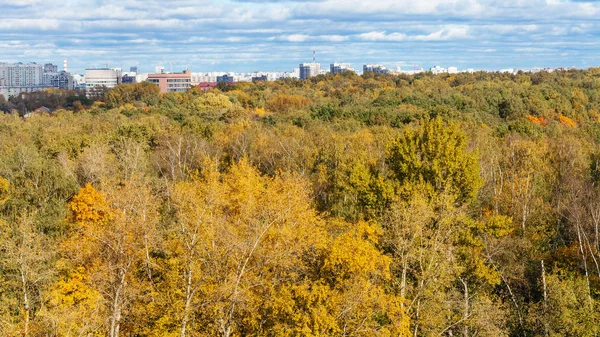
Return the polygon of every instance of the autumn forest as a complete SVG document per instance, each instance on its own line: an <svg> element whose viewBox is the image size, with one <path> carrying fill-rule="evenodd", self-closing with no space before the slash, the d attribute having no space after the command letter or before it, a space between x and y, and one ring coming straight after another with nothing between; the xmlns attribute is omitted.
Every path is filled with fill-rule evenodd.
<svg viewBox="0 0 600 337"><path fill-rule="evenodd" d="M599 336L600 328L600 69L511 74L489 73L401 76L349 73L296 80L219 85L217 89L161 94L153 83L121 85L92 100L77 92L49 91L0 101L0 186L0 335L9 337L142 336L316 336ZM22 117L18 111L35 109L43 104L54 111Z"/></svg>

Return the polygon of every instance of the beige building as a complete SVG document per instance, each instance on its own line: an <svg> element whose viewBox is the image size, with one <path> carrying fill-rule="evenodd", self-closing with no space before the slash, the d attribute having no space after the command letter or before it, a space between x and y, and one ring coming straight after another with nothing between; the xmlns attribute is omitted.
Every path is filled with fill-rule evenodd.
<svg viewBox="0 0 600 337"><path fill-rule="evenodd" d="M147 81L157 84L159 86L161 93L172 92L184 92L188 91L191 87L192 78L192 74L190 70L186 70L182 73L167 73L149 74Z"/></svg>
<svg viewBox="0 0 600 337"><path fill-rule="evenodd" d="M98 97L102 95L107 89L111 89L122 83L122 73L120 69L115 69L103 68L101 69L86 69L85 73L86 93L87 97Z"/></svg>

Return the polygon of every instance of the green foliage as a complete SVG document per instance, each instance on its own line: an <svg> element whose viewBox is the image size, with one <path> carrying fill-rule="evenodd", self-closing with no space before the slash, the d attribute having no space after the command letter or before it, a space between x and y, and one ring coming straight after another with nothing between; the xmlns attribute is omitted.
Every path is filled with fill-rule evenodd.
<svg viewBox="0 0 600 337"><path fill-rule="evenodd" d="M149 82L143 82L139 83L120 85L104 94L104 101L109 108L113 108L138 102L149 106L156 105L160 99L160 90L157 85Z"/></svg>
<svg viewBox="0 0 600 337"><path fill-rule="evenodd" d="M458 125L454 124L448 125L438 118L424 123L416 129L408 128L403 133L389 148L387 161L396 178L402 184L424 182L431 185L437 192L456 193L458 202L465 203L476 197L481 182L476 152L468 152L464 134L458 130Z"/></svg>

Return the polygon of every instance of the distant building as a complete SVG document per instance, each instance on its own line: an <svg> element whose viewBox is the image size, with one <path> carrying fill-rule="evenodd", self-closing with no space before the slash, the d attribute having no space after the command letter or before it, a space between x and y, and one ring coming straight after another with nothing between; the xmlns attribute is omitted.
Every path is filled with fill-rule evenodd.
<svg viewBox="0 0 600 337"><path fill-rule="evenodd" d="M299 73L300 79L306 79L319 75L321 70L320 68L320 64L318 63L312 62L314 63L304 63L299 65Z"/></svg>
<svg viewBox="0 0 600 337"><path fill-rule="evenodd" d="M164 66L156 66L155 69L155 74L161 74L165 73L165 69Z"/></svg>
<svg viewBox="0 0 600 337"><path fill-rule="evenodd" d="M187 70L181 73L165 73L149 74L147 80L149 82L155 83L159 86L161 93L172 92L184 92L188 91L191 87L191 71Z"/></svg>
<svg viewBox="0 0 600 337"><path fill-rule="evenodd" d="M34 114L51 113L51 110L48 108L44 106L38 108L33 111Z"/></svg>
<svg viewBox="0 0 600 337"><path fill-rule="evenodd" d="M354 72L354 69L352 69L350 64L348 63L334 63L330 65L330 73L334 74L341 73L349 71Z"/></svg>
<svg viewBox="0 0 600 337"><path fill-rule="evenodd" d="M122 84L132 84L137 83L137 76L135 75L129 74L125 73L127 74L123 74L122 79Z"/></svg>
<svg viewBox="0 0 600 337"><path fill-rule="evenodd" d="M385 67L379 64L365 64L363 67L363 73L367 73L371 72L376 73L385 74L389 73L389 70Z"/></svg>
<svg viewBox="0 0 600 337"><path fill-rule="evenodd" d="M111 89L122 83L122 72L118 69L101 68L99 69L86 69L85 75L86 89L86 95L89 97L98 97L107 89Z"/></svg>
<svg viewBox="0 0 600 337"><path fill-rule="evenodd" d="M208 90L217 86L217 82L202 82L197 85L199 89L204 90Z"/></svg>
<svg viewBox="0 0 600 337"><path fill-rule="evenodd" d="M459 72L457 67L448 67L448 71L447 69L448 74L457 74Z"/></svg>
<svg viewBox="0 0 600 337"><path fill-rule="evenodd" d="M14 64L0 63L0 86L13 87L11 88L22 87L35 87L43 85L42 81L43 67L35 63L27 63L29 64L18 63Z"/></svg>
<svg viewBox="0 0 600 337"><path fill-rule="evenodd" d="M54 88L66 90L74 90L74 80L73 76L69 73L64 71L58 72L43 72L43 85L49 88Z"/></svg>
<svg viewBox="0 0 600 337"><path fill-rule="evenodd" d="M85 89L85 79L84 75L76 74L72 74L73 78L74 89Z"/></svg>
<svg viewBox="0 0 600 337"><path fill-rule="evenodd" d="M439 66L435 66L429 69L432 74L438 74L447 73L447 69L444 68Z"/></svg>
<svg viewBox="0 0 600 337"><path fill-rule="evenodd" d="M0 86L0 95L5 97L4 98L6 99L19 96L22 93L30 93L42 91L46 88L42 86L30 87L4 87Z"/></svg>
<svg viewBox="0 0 600 337"><path fill-rule="evenodd" d="M132 66L134 67L130 67L130 72L133 73L138 73L138 67L136 66Z"/></svg>
<svg viewBox="0 0 600 337"><path fill-rule="evenodd" d="M515 69L511 68L507 68L509 69L503 69L499 70L499 73L507 73L512 74L516 73Z"/></svg>
<svg viewBox="0 0 600 337"><path fill-rule="evenodd" d="M0 63L0 95L4 96L7 99L18 95L23 92L34 92L43 90L45 88L43 80L44 67L35 63L29 63L25 64L21 63L10 64L6 63Z"/></svg>
<svg viewBox="0 0 600 337"><path fill-rule="evenodd" d="M46 73L57 73L58 71L58 66L50 63L43 65L43 72Z"/></svg>
<svg viewBox="0 0 600 337"><path fill-rule="evenodd" d="M67 90L74 90L74 80L72 75L65 70L58 71L58 66L50 63L48 63L43 66L42 81L42 85L48 88L53 88Z"/></svg>
<svg viewBox="0 0 600 337"><path fill-rule="evenodd" d="M260 76L256 76L252 77L252 82L255 82L268 81L268 76L266 75L262 75Z"/></svg>
<svg viewBox="0 0 600 337"><path fill-rule="evenodd" d="M225 75L219 76L217 76L217 83L225 82L226 83L234 83L235 81L234 77L226 74Z"/></svg>

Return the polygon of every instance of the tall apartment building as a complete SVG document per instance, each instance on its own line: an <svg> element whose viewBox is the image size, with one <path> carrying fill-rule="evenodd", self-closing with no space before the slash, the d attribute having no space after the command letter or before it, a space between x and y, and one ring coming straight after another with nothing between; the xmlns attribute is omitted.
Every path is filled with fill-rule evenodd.
<svg viewBox="0 0 600 337"><path fill-rule="evenodd" d="M65 71L61 71L59 72L43 72L43 86L50 88L54 88L66 90L74 90L74 81L73 76L69 73Z"/></svg>
<svg viewBox="0 0 600 337"><path fill-rule="evenodd" d="M314 63L303 63L299 65L300 79L305 79L316 76L320 74L320 64L318 63L312 62Z"/></svg>
<svg viewBox="0 0 600 337"><path fill-rule="evenodd" d="M269 79L267 75L262 75L258 76L253 76L252 78L252 82L261 82L268 81Z"/></svg>
<svg viewBox="0 0 600 337"><path fill-rule="evenodd" d="M10 97L17 96L23 92L34 92L44 90L43 75L44 67L35 63L29 63L25 64L21 63L12 64L4 63L0 63L0 95L4 96L7 100Z"/></svg>
<svg viewBox="0 0 600 337"><path fill-rule="evenodd" d="M334 74L341 73L345 72L350 71L354 72L354 69L352 69L350 64L348 63L334 63L330 65L330 73Z"/></svg>
<svg viewBox="0 0 600 337"><path fill-rule="evenodd" d="M120 69L99 68L101 69L86 69L85 73L86 89L86 93L87 97L100 96L105 90L113 88L122 83L122 73Z"/></svg>
<svg viewBox="0 0 600 337"><path fill-rule="evenodd" d="M365 64L363 67L363 73L371 72L383 74L387 74L389 71L387 68L379 64Z"/></svg>
<svg viewBox="0 0 600 337"><path fill-rule="evenodd" d="M235 80L233 76L227 74L223 74L225 75L217 76L217 83L221 83L222 82L227 83L231 83L235 82Z"/></svg>
<svg viewBox="0 0 600 337"><path fill-rule="evenodd" d="M149 74L147 80L148 81L156 84L159 86L161 93L172 92L184 92L188 91L191 87L192 75L190 70L186 70L181 73L165 73Z"/></svg>
<svg viewBox="0 0 600 337"><path fill-rule="evenodd" d="M18 63L14 64L0 63L0 86L4 86L13 88L26 87L33 87L42 86L42 82L43 66L35 63L27 63L29 64Z"/></svg>

